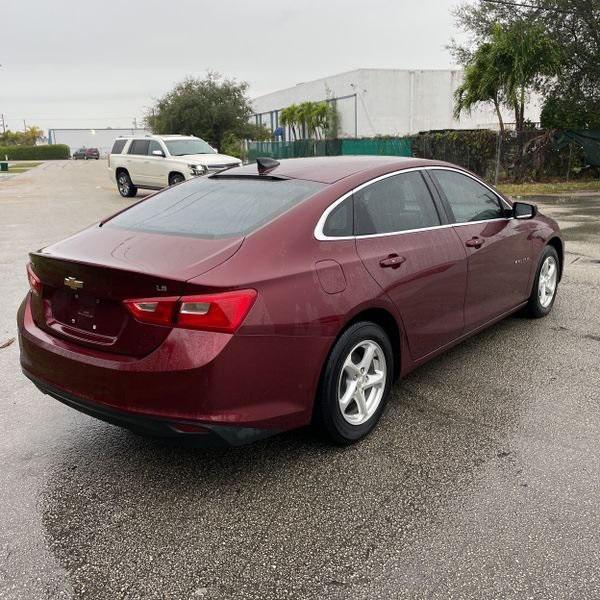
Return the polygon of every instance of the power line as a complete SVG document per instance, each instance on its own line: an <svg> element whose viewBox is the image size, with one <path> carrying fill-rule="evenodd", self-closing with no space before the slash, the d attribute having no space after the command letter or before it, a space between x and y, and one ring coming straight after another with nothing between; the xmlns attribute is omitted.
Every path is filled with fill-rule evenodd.
<svg viewBox="0 0 600 600"><path fill-rule="evenodd" d="M485 2L491 4L495 4L513 7L522 8L528 8L535 9L548 12L553 12L565 14L574 14L573 11L563 9L555 8L550 8L532 4L524 3L513 2L509 0L482 0Z"/></svg>

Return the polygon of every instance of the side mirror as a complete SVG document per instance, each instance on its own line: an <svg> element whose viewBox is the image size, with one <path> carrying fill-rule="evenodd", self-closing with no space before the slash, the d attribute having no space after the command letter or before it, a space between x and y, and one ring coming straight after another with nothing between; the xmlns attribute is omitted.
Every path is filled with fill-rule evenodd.
<svg viewBox="0 0 600 600"><path fill-rule="evenodd" d="M165 156L164 152L161 150L153 150L151 154L154 156L158 156L163 157Z"/></svg>
<svg viewBox="0 0 600 600"><path fill-rule="evenodd" d="M216 153L217 153L218 155L219 151L217 147L212 147L211 145L212 150Z"/></svg>
<svg viewBox="0 0 600 600"><path fill-rule="evenodd" d="M534 218L537 214L537 206L533 204L518 201L513 203L513 211L512 211L514 219L530 219Z"/></svg>

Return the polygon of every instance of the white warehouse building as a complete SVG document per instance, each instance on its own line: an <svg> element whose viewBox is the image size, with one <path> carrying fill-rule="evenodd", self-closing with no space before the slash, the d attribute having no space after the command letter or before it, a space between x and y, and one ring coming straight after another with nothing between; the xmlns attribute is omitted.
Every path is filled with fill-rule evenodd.
<svg viewBox="0 0 600 600"><path fill-rule="evenodd" d="M152 134L148 130L139 128L56 128L54 129L49 129L48 138L48 144L65 144L70 147L71 154L81 148L96 148L100 151L100 156L104 157L108 155L116 138L124 136L142 136Z"/></svg>
<svg viewBox="0 0 600 600"><path fill-rule="evenodd" d="M456 120L453 115L454 93L463 81L463 70L410 70L388 69L359 69L307 82L253 99L254 122L263 124L274 132L280 127L279 113L289 105L303 102L328 100L334 102L338 111L340 124L339 137L403 136L429 130L452 129L498 129L498 120L493 106L484 106ZM532 103L527 118L534 122L539 121L540 109ZM507 124L513 122L515 116L505 109L502 116ZM290 139L290 131L283 130L283 139Z"/></svg>

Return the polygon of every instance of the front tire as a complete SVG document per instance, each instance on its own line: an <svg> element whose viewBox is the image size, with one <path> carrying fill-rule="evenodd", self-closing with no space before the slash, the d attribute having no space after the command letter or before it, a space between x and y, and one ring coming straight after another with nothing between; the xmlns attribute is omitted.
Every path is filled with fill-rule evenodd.
<svg viewBox="0 0 600 600"><path fill-rule="evenodd" d="M391 343L385 331L375 323L364 321L350 326L341 336L335 344L328 358L319 388L315 409L315 422L331 440L340 445L348 445L356 442L370 433L375 427L382 413L392 385L394 368Z"/></svg>
<svg viewBox="0 0 600 600"><path fill-rule="evenodd" d="M546 246L541 256L536 274L532 291L527 306L527 314L532 318L542 318L549 314L552 309L556 296L558 285L560 264L558 255L555 249L551 246Z"/></svg>
<svg viewBox="0 0 600 600"><path fill-rule="evenodd" d="M138 190L136 186L132 182L129 175L126 171L121 171L117 176L117 185L119 192L122 196L127 198L136 196Z"/></svg>
<svg viewBox="0 0 600 600"><path fill-rule="evenodd" d="M185 179L184 176L180 173L172 173L169 177L169 186L172 186L182 182L186 180Z"/></svg>

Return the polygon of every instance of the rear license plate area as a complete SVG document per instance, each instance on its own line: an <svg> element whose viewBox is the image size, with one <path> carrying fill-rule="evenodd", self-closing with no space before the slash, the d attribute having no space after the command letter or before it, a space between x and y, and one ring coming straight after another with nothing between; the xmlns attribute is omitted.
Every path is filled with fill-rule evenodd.
<svg viewBox="0 0 600 600"><path fill-rule="evenodd" d="M121 329L124 318L124 312L119 302L108 299L100 298L88 293L74 292L63 290L56 290L51 298L52 316L58 322L73 328L110 336L116 336Z"/></svg>

